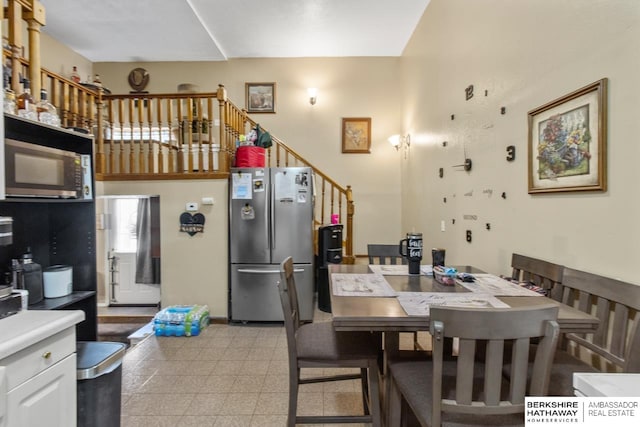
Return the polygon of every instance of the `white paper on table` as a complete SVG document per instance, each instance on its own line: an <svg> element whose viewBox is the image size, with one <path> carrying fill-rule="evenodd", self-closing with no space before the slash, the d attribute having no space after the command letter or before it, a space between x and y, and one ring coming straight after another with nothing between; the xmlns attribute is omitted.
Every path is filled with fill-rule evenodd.
<svg viewBox="0 0 640 427"><path fill-rule="evenodd" d="M383 297L393 297L397 294L381 274L361 274L333 273L331 277L332 289L334 295L339 296L360 296Z"/></svg>
<svg viewBox="0 0 640 427"><path fill-rule="evenodd" d="M426 275L433 276L433 266L431 265L421 265L420 269L422 274Z"/></svg>
<svg viewBox="0 0 640 427"><path fill-rule="evenodd" d="M401 276L405 275L409 275L408 269L408 265L392 265L370 264L369 268L374 274L387 275L397 275ZM430 265L422 265L420 269L420 274L425 275L432 274L432 270Z"/></svg>
<svg viewBox="0 0 640 427"><path fill-rule="evenodd" d="M509 305L499 300L495 297L491 295L478 293L424 292L397 292L398 301L409 316L429 316L431 306L439 306L469 308L509 308Z"/></svg>
<svg viewBox="0 0 640 427"><path fill-rule="evenodd" d="M482 293L497 296L543 296L542 294L520 286L497 276L490 274L472 274L476 278L475 282L463 282L458 280L457 283L474 293Z"/></svg>

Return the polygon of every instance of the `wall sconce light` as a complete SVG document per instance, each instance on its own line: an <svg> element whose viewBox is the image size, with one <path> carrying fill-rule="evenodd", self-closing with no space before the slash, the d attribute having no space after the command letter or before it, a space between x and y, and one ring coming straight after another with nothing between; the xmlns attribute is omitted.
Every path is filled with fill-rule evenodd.
<svg viewBox="0 0 640 427"><path fill-rule="evenodd" d="M315 105L317 100L317 88L308 88L307 90L309 97L309 102L311 105Z"/></svg>
<svg viewBox="0 0 640 427"><path fill-rule="evenodd" d="M404 154L405 160L407 157L407 153L409 149L410 145L410 133L405 136L396 134L388 138L389 143L398 151L402 148L404 149Z"/></svg>

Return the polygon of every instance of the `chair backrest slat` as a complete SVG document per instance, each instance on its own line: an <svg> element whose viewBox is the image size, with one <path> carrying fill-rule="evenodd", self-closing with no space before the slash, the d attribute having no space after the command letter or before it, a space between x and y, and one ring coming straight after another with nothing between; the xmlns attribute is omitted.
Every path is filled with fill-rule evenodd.
<svg viewBox="0 0 640 427"><path fill-rule="evenodd" d="M278 286L284 317L285 330L287 335L288 353L289 360L297 360L297 351L296 334L298 329L301 324L298 305L297 292L293 272L293 262L292 257L288 257L280 264L280 279Z"/></svg>
<svg viewBox="0 0 640 427"><path fill-rule="evenodd" d="M467 406L471 404L474 372L475 346L475 340L470 340L461 338L459 344L457 369L456 378L456 401Z"/></svg>
<svg viewBox="0 0 640 427"><path fill-rule="evenodd" d="M509 399L515 404L522 404L526 393L527 375L528 363L530 340L527 338L515 339L512 346L512 361L510 375L510 386Z"/></svg>
<svg viewBox="0 0 640 427"><path fill-rule="evenodd" d="M604 347L607 345L606 340L608 335L607 331L609 328L609 322L610 306L609 301L604 298L596 297L597 302L596 307L596 316L601 319L598 327L593 337L594 344Z"/></svg>
<svg viewBox="0 0 640 427"><path fill-rule="evenodd" d="M620 357L624 357L624 350L629 330L629 325L628 321L629 317L629 310L625 305L616 304L615 306L613 320L612 332L610 348L612 353Z"/></svg>
<svg viewBox="0 0 640 427"><path fill-rule="evenodd" d="M580 292L578 298L578 309L584 312L590 313L591 311L592 303L591 294L587 292Z"/></svg>
<svg viewBox="0 0 640 427"><path fill-rule="evenodd" d="M498 405L500 401L500 397L502 378L504 344L504 340L490 340L488 343L486 352L485 379L484 389L485 395L485 404L491 406Z"/></svg>

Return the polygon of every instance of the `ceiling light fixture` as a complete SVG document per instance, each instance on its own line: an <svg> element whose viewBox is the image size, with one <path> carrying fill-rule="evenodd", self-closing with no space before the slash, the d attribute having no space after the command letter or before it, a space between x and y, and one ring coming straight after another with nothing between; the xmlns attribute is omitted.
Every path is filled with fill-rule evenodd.
<svg viewBox="0 0 640 427"><path fill-rule="evenodd" d="M308 88L307 90L309 98L309 102L311 105L315 105L317 100L317 88Z"/></svg>

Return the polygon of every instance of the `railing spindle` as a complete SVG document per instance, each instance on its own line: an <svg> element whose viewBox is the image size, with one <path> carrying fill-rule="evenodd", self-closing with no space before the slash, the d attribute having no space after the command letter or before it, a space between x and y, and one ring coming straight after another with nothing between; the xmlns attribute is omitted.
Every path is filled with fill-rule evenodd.
<svg viewBox="0 0 640 427"><path fill-rule="evenodd" d="M118 107L118 120L120 131L120 139L119 144L120 148L119 153L119 166L118 173L126 173L125 164L125 150L123 130L124 130L124 100L121 99L117 101Z"/></svg>

